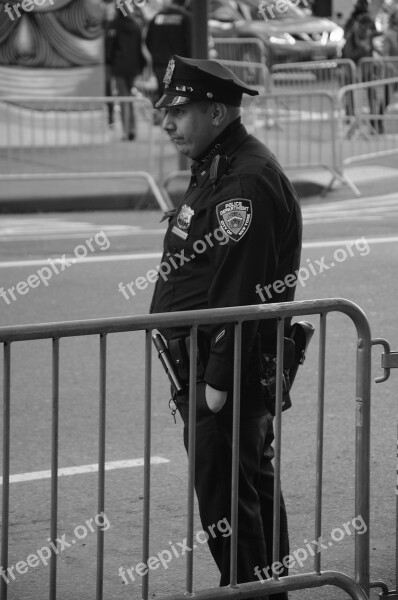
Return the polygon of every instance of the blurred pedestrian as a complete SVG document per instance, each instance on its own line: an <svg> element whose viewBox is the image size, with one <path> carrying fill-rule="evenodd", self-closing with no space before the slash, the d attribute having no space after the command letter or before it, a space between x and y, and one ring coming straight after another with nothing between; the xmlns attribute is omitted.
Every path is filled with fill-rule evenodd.
<svg viewBox="0 0 398 600"><path fill-rule="evenodd" d="M375 24L368 11L364 11L357 15L348 32L342 54L343 58L351 59L357 66L362 58L373 57L373 38L378 35ZM369 87L367 93L369 102L371 133L383 133L383 126L382 121L378 118L384 111L384 102L379 102L375 88ZM346 93L346 113L349 118L355 115L354 96L352 92ZM363 82L372 81L375 79L372 62L363 71L362 78Z"/></svg>
<svg viewBox="0 0 398 600"><path fill-rule="evenodd" d="M135 79L143 70L146 65L145 59L142 48L142 38L141 29L133 13L127 13L125 17L121 11L117 11L116 17L112 25L114 32L113 52L111 62L111 74L114 79L116 91L118 96L131 96L131 92ZM136 119L133 102L121 102L121 112L124 133L123 140L134 140L136 136Z"/></svg>
<svg viewBox="0 0 398 600"><path fill-rule="evenodd" d="M104 51L105 73L105 96L110 97L113 95L112 75L112 62L114 53L115 31L112 25L115 18L115 12L116 8L113 2L108 1L104 3ZM107 102L108 120L108 124L113 127L114 121L114 106L113 102Z"/></svg>
<svg viewBox="0 0 398 600"><path fill-rule="evenodd" d="M356 65L361 58L373 56L373 43L374 31L376 30L374 22L368 12L363 12L357 16L356 20L352 24L346 37L346 41L343 50L343 57L353 60Z"/></svg>
<svg viewBox="0 0 398 600"><path fill-rule="evenodd" d="M354 7L343 28L344 30L344 36L346 39L351 32L355 23L356 23L358 19L361 15L366 14L371 18L369 10L369 5L368 0L356 0ZM374 31L377 31L374 21L373 23Z"/></svg>
<svg viewBox="0 0 398 600"><path fill-rule="evenodd" d="M395 7L392 11L389 18L388 27L383 39L383 56L392 56L398 57L398 7Z"/></svg>
<svg viewBox="0 0 398 600"><path fill-rule="evenodd" d="M156 77L158 84L158 95L161 96L163 92L163 77L170 57L174 54L190 58L192 55L192 15L186 8L187 0L168 0L167 5L157 13L151 21L148 28L145 41L152 58L153 71Z"/></svg>

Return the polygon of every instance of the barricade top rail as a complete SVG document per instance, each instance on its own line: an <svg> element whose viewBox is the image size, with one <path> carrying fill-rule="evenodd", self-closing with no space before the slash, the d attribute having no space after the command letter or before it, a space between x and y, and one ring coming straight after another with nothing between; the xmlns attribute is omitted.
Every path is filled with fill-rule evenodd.
<svg viewBox="0 0 398 600"><path fill-rule="evenodd" d="M360 82L341 87L338 93L339 96L341 96L347 91L355 91L369 88L378 86L394 84L398 83L398 76L390 78L384 79L379 79L371 81L365 82Z"/></svg>
<svg viewBox="0 0 398 600"><path fill-rule="evenodd" d="M23 325L0 327L0 343L6 343L21 341L91 335L99 335L155 329L159 327L165 327L198 326L203 324L224 323L229 323L233 321L250 321L262 319L285 318L313 314L324 314L334 311L341 312L350 317L356 326L360 336L369 341L371 336L368 322L365 314L361 308L353 302L342 298L331 298L271 304L267 305L256 305L164 313L158 313L147 315L58 322Z"/></svg>
<svg viewBox="0 0 398 600"><path fill-rule="evenodd" d="M271 66L271 71L286 70L294 68L301 68L309 70L315 69L320 67L327 68L334 68L339 65L351 65L355 68L355 63L350 59L339 59L334 59L323 60L309 61L302 61L283 63L277 63Z"/></svg>
<svg viewBox="0 0 398 600"><path fill-rule="evenodd" d="M294 98L307 97L313 98L315 96L321 96L328 97L333 103L335 98L334 94L329 91L325 90L317 89L312 90L306 89L299 89L291 90L282 88L276 92L270 91L263 93L258 96L250 97L249 101L253 102L257 101L259 97L264 96L277 100L282 97Z"/></svg>

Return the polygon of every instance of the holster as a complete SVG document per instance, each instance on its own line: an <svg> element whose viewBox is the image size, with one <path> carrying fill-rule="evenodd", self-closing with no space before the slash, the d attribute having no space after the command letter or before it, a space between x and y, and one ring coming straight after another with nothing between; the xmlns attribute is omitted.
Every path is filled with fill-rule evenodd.
<svg viewBox="0 0 398 600"><path fill-rule="evenodd" d="M168 340L168 344L169 352L176 369L182 381L187 384L189 383L190 345L190 336ZM197 362L196 377L197 381L203 380L209 358L210 350L210 345L208 340L204 334L199 329L197 337Z"/></svg>
<svg viewBox="0 0 398 600"><path fill-rule="evenodd" d="M298 371L298 367L304 363L306 352L314 331L314 327L310 322L302 321L293 324L290 328L289 337L284 337L282 381L282 412L291 407L291 402L290 391ZM267 407L271 414L275 416L276 408L276 354L262 351L260 344L260 376L262 388L264 393Z"/></svg>
<svg viewBox="0 0 398 600"><path fill-rule="evenodd" d="M189 357L186 339L189 344L189 338L176 338L168 341L168 347L171 358L176 370L177 370L180 379L184 384L188 384L189 380Z"/></svg>

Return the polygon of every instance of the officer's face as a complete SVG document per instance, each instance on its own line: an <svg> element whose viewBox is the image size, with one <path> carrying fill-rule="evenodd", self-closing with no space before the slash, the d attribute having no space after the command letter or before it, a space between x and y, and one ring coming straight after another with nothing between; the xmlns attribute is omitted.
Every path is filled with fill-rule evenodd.
<svg viewBox="0 0 398 600"><path fill-rule="evenodd" d="M168 133L180 153L194 159L200 155L211 143L217 136L218 132L212 123L212 103L200 102L166 108L166 115L162 125L164 130Z"/></svg>

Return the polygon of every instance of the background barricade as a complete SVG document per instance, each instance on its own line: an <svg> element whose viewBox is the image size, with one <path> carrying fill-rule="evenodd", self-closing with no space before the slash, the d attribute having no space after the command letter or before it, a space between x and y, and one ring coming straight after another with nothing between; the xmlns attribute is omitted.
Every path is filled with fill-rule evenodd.
<svg viewBox="0 0 398 600"><path fill-rule="evenodd" d="M264 64L257 62L253 62L230 60L223 60L225 59L219 61L232 71L245 83L250 87L256 88L260 94L270 90L270 80L268 68Z"/></svg>
<svg viewBox="0 0 398 600"><path fill-rule="evenodd" d="M340 129L339 136L340 152L344 166L359 161L398 153L398 77L366 83L356 84L342 88L338 94Z"/></svg>
<svg viewBox="0 0 398 600"><path fill-rule="evenodd" d="M357 71L357 81L361 83L390 78L398 76L398 56L388 57L383 57L365 57L359 60Z"/></svg>
<svg viewBox="0 0 398 600"><path fill-rule="evenodd" d="M17 97L0 98L0 181L20 180L93 179L143 179L151 189L160 207L166 209L170 204L167 194L157 183L158 174L155 169L159 164L159 148L155 138L160 135L153 123L154 109L148 99L143 97L107 98L57 98ZM129 111L129 106L133 107L136 118L136 137L133 141L123 140L122 113ZM109 125L109 110L114 114L114 125ZM171 163L176 159L170 156Z"/></svg>
<svg viewBox="0 0 398 600"><path fill-rule="evenodd" d="M339 153L338 134L335 100L332 94L320 91L283 91L276 93L268 93L252 98L243 98L242 105L242 121L248 130L266 144L277 157L282 166L287 169L319 169L329 171L332 175L332 182L335 178L350 183L342 171L342 161ZM173 180L184 177L188 179L190 174L188 171L180 172L176 171L169 174L164 183L167 189L171 188Z"/></svg>
<svg viewBox="0 0 398 600"><path fill-rule="evenodd" d="M223 61L226 60L250 62L260 63L265 65L266 59L265 47L261 40L254 38L213 38L214 48L217 60Z"/></svg>
<svg viewBox="0 0 398 600"><path fill-rule="evenodd" d="M326 91L335 94L343 86L355 83L356 69L354 62L348 59L334 59L332 60L299 62L295 63L277 64L271 67L271 84L275 91L282 89L295 91L302 90Z"/></svg>

